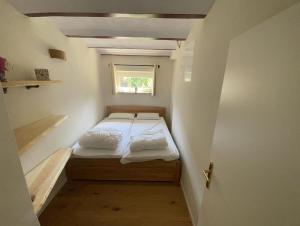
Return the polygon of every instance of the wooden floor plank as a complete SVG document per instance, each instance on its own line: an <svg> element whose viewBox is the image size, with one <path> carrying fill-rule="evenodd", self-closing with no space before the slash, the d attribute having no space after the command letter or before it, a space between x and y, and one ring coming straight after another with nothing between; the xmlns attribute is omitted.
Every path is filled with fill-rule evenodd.
<svg viewBox="0 0 300 226"><path fill-rule="evenodd" d="M83 226L87 225L92 226L151 226L164 226L168 225L177 226L192 226L184 198L180 187L170 183L156 182L157 183L148 182L68 182L41 215L40 220L42 226L48 226L52 225L59 226Z"/></svg>

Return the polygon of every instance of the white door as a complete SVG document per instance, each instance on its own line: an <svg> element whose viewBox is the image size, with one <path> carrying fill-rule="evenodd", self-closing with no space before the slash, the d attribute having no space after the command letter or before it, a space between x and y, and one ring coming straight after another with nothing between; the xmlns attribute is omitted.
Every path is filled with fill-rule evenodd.
<svg viewBox="0 0 300 226"><path fill-rule="evenodd" d="M198 226L300 226L300 220L300 3L282 12L236 38L231 42L228 59L212 150L211 158L214 163L214 169L210 189L205 191Z"/></svg>

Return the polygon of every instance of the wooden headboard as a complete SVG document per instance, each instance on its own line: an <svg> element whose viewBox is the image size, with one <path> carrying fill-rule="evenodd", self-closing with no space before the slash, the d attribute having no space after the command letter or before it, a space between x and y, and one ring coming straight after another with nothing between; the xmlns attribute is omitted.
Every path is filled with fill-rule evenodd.
<svg viewBox="0 0 300 226"><path fill-rule="evenodd" d="M162 117L166 118L166 109L165 107L151 106L133 105L110 105L106 107L106 113L107 117L110 113L136 113L140 112L147 113L157 113Z"/></svg>

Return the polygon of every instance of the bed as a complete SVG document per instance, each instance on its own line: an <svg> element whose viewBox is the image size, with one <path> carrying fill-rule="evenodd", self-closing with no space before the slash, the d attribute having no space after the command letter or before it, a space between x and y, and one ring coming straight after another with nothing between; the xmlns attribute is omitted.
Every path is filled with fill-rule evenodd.
<svg viewBox="0 0 300 226"><path fill-rule="evenodd" d="M181 163L179 157L179 153L167 127L165 120L165 108L161 107L135 106L107 106L106 114L118 112L134 113L143 112L152 112L159 113L161 119L157 120L112 120L106 118L97 125L98 128L105 126L121 128L123 134L126 134L125 139L121 141L119 146L115 151L111 151L87 149L82 149L78 144L74 144L72 157L67 164L66 168L67 178L73 180L107 180L130 181L161 181L179 183L181 168ZM149 128L152 129L162 129L168 141L168 150L145 151L138 153L132 153L128 151L128 141L131 136Z"/></svg>

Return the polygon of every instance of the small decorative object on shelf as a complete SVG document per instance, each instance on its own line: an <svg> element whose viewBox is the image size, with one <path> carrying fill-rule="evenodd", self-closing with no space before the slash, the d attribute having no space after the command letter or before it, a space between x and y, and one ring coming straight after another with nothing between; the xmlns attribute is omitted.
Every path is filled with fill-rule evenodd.
<svg viewBox="0 0 300 226"><path fill-rule="evenodd" d="M55 58L63 60L66 60L66 55L64 51L55 49L49 49L49 53L51 58Z"/></svg>
<svg viewBox="0 0 300 226"><path fill-rule="evenodd" d="M35 74L38 81L48 81L50 80L49 76L49 72L48 69L35 69Z"/></svg>
<svg viewBox="0 0 300 226"><path fill-rule="evenodd" d="M5 76L5 72L8 71L9 67L10 69L10 64L8 62L5 58L0 57L0 81L3 82L7 82L7 80Z"/></svg>

